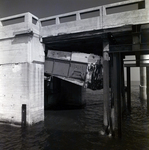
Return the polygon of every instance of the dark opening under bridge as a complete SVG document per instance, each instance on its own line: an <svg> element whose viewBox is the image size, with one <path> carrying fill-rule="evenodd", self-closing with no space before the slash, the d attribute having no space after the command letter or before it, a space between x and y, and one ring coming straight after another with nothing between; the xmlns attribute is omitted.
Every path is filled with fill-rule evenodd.
<svg viewBox="0 0 149 150"><path fill-rule="evenodd" d="M26 13L0 19L0 89L0 121L6 122L21 123L23 118L22 116L23 112L21 108L23 103L27 106L26 113L26 118L27 124L35 123L44 120L44 72L45 52L51 49L61 51L76 51L88 53L93 53L99 55L103 55L103 65L104 73L103 75L104 85L103 89L104 93L104 117L103 122L106 129L109 125L110 115L111 110L114 111L115 120L113 122L113 129L118 128L119 137L121 134L121 115L125 105L124 88L124 75L123 70L124 62L123 60L126 55L136 55L136 62L134 66L140 66L143 70L148 64L144 59L146 58L146 54L149 54L149 41L148 37L149 27L149 0L130 0L128 1L120 2L83 10L55 16L39 19L35 16L29 13ZM108 107L110 97L109 93L109 65L111 70L112 107L110 111ZM133 65L127 65L127 85L130 92L130 68ZM135 10L127 10L121 6L128 6L134 4ZM128 91L127 105L130 110L130 94ZM120 7L121 12L114 13L114 9L115 9ZM142 84L146 77L143 73L142 75ZM142 85L142 91L145 91L144 85Z"/></svg>

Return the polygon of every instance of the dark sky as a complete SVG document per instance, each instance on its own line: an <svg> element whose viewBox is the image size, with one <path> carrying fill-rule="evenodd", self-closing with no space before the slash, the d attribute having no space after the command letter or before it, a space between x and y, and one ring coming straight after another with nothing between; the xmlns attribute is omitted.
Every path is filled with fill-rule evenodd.
<svg viewBox="0 0 149 150"><path fill-rule="evenodd" d="M111 3L116 2L123 1L125 0L0 0L0 18L4 17L18 14L22 13L29 12L33 14L39 18L47 17L50 16L65 13L78 10L94 7Z"/></svg>

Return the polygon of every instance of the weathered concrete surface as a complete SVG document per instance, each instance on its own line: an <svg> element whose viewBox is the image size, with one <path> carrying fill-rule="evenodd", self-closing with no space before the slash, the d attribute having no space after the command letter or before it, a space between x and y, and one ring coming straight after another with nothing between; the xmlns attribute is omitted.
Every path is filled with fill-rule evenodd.
<svg viewBox="0 0 149 150"><path fill-rule="evenodd" d="M26 104L26 121L28 125L44 120L44 45L40 43L39 28L39 23L35 24L32 23L32 15L28 13L24 14L25 18L25 21L21 23L10 25L0 27L0 74L0 121L20 124L22 118L21 114L22 110L22 104ZM11 17L9 18L1 19L1 21L11 19ZM28 30L33 31L28 33Z"/></svg>

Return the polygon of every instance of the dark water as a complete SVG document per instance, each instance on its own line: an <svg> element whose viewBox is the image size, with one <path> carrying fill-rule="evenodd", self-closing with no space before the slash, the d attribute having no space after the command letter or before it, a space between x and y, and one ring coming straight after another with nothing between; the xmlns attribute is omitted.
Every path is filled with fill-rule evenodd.
<svg viewBox="0 0 149 150"><path fill-rule="evenodd" d="M103 113L103 98L101 92L97 91L94 92L89 90L86 96L86 100L87 104L84 109L74 110L68 110L46 111L45 114L45 121L24 129L19 127L10 126L1 124L0 127L0 150L149 150L149 116L147 116L146 110L140 106L140 103L138 90L138 86L134 86L132 89L132 112L129 116L128 114L124 116L122 130L123 132L122 139L115 138L104 136L99 133L102 129Z"/></svg>

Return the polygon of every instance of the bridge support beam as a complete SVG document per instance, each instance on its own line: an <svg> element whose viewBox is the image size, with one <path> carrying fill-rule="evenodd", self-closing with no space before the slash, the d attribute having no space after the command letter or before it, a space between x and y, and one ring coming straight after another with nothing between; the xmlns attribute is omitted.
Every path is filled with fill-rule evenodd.
<svg viewBox="0 0 149 150"><path fill-rule="evenodd" d="M108 55L109 49L109 44L108 40L107 40L103 42L103 95L104 105L104 109L103 122L105 130L107 130L107 129L109 125L110 118L109 111L110 108L109 107L110 102L109 99L109 53Z"/></svg>
<svg viewBox="0 0 149 150"><path fill-rule="evenodd" d="M149 67L146 67L147 79L147 111L149 115Z"/></svg>
<svg viewBox="0 0 149 150"><path fill-rule="evenodd" d="M146 85L147 81L146 82L147 78L146 67L140 67L140 95L141 105L144 107L148 106L147 105L147 83ZM145 59L145 55L141 55L141 59Z"/></svg>
<svg viewBox="0 0 149 150"><path fill-rule="evenodd" d="M131 111L131 72L130 67L127 67L127 108L130 113Z"/></svg>
<svg viewBox="0 0 149 150"><path fill-rule="evenodd" d="M112 108L113 106L112 110L113 108L113 113L111 113L112 124L113 130L118 131L118 136L121 138L122 131L121 126L122 122L121 124L122 116L122 95L123 97L122 92L122 77L120 76L122 69L122 61L121 54L119 53L113 53L112 56L112 65L111 69L112 75L111 81L112 79L112 86L111 84L112 90L113 99L112 99L114 107L113 105Z"/></svg>

